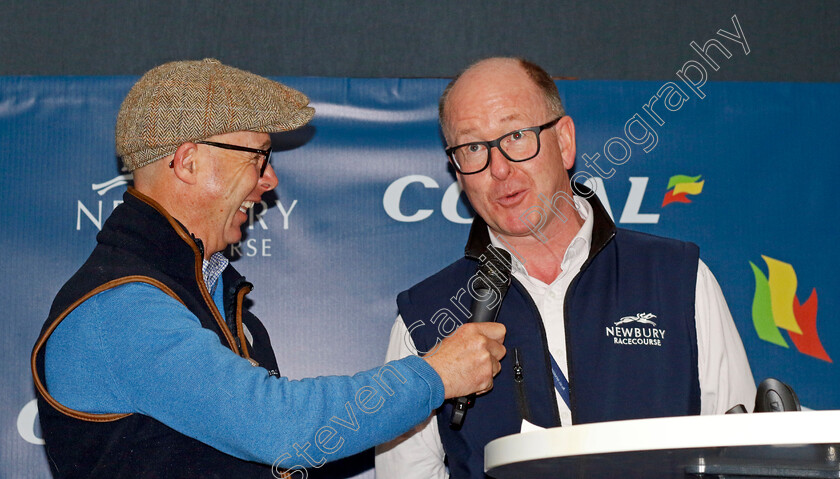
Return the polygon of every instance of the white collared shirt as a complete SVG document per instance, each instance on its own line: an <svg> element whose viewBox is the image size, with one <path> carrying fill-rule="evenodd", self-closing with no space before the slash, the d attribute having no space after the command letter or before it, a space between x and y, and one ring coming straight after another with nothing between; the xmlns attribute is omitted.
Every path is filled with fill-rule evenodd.
<svg viewBox="0 0 840 479"><path fill-rule="evenodd" d="M695 317L698 345L698 367L701 396L701 414L722 414L738 403L749 407L754 403L756 388L744 348L720 287L708 267L699 260L695 296ZM536 305L544 324L548 347L564 374L568 377L563 306L566 291L588 256L590 248L593 228L592 209L588 202L578 196L574 197L578 212L584 223L567 248L561 263L562 271L550 285L529 275L521 262L512 254L511 274L524 286ZM391 442L378 446L376 450L376 479L441 479L449 477L443 462L445 457L434 411L427 420ZM402 319L399 315L392 328L386 362L413 354L417 351ZM562 425L572 425L571 412L563 399L555 393ZM494 246L507 249L490 231L491 242Z"/></svg>
<svg viewBox="0 0 840 479"><path fill-rule="evenodd" d="M593 227L592 208L587 201L575 195L574 200L577 211L584 223L567 248L561 263L561 272L550 285L529 275L525 267L515 254L511 254L511 273L524 287L534 302L542 318L549 350L557 362L564 375L568 378L568 370L564 318L564 298L569 286L588 257L591 243ZM571 410L555 390L562 425L572 425ZM490 231L491 245L512 252Z"/></svg>

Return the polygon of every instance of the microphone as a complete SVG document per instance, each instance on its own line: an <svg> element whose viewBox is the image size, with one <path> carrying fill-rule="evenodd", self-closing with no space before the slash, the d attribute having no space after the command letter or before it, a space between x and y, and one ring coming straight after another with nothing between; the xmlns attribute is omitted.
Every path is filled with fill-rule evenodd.
<svg viewBox="0 0 840 479"><path fill-rule="evenodd" d="M490 245L486 248L488 253L481 256L478 272L473 277L468 285L470 293L474 300L471 309L470 322L496 322L502 301L511 283L510 268L511 264L510 254L506 251ZM450 421L450 429L459 430L462 426L469 408L473 407L476 395L471 394L465 397L460 397L454 400L452 414Z"/></svg>

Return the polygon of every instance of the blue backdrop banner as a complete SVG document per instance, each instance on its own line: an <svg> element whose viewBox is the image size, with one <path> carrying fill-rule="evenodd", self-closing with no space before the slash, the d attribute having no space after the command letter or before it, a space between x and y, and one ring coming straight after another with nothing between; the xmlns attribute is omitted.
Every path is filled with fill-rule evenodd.
<svg viewBox="0 0 840 479"><path fill-rule="evenodd" d="M838 252L830 249L840 217L832 185L838 174L840 84L706 83L700 92L677 79L672 82L563 81L557 84L578 132L577 178L593 184L619 226L695 242L720 283L746 347L755 378L776 377L792 385L805 406L816 409L840 409L840 288ZM353 372L381 364L396 311L395 295L461 256L472 215L447 164L437 123L437 100L446 80L280 78L309 95L317 111L314 121L302 130L275 136L272 161L281 184L251 216L243 241L227 250L239 269L255 286L253 311L267 323L283 374L292 378ZM98 229L120 200L131 177L120 170L114 150L114 124L119 105L136 77L48 78L0 78L0 139L3 174L0 180L0 196L6 212L0 239L4 254L2 341L0 416L0 477L39 478L49 476L38 425L28 358L55 293L92 250ZM373 477L370 452L319 474L330 477Z"/></svg>

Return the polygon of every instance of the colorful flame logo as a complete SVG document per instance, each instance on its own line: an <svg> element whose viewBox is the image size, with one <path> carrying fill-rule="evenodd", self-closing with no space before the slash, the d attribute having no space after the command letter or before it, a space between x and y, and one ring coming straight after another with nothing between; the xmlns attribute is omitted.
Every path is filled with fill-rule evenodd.
<svg viewBox="0 0 840 479"><path fill-rule="evenodd" d="M686 195L696 195L701 194L705 180L698 181L702 175L692 177L684 175L675 175L670 178L665 196L663 200L662 207L674 202L687 203L692 203Z"/></svg>
<svg viewBox="0 0 840 479"><path fill-rule="evenodd" d="M787 263L762 255L768 267L768 277L754 263L750 262L756 281L756 289L752 307L753 324L760 339L789 349L789 347L779 329L786 331L799 352L828 362L832 362L820 341L816 326L818 302L815 287L805 303L801 304L796 295L797 279L793 267Z"/></svg>

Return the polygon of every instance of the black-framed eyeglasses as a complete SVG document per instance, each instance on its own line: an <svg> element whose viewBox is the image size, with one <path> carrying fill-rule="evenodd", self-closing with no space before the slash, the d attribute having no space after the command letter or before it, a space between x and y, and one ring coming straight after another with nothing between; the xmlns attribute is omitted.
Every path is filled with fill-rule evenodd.
<svg viewBox="0 0 840 479"><path fill-rule="evenodd" d="M562 117L562 115L542 125L511 131L492 141L485 141L471 142L446 148L445 151L451 162L458 172L465 175L478 173L489 167L491 156L491 148L496 147L511 162L521 162L529 160L537 156L540 150L540 135L543 130L553 127Z"/></svg>
<svg viewBox="0 0 840 479"><path fill-rule="evenodd" d="M270 146L265 150L217 142L199 140L194 143L207 145L230 150L240 151L259 154L263 155L263 159L259 168L260 176L261 178L263 176L267 167L270 162L270 158L272 150Z"/></svg>

